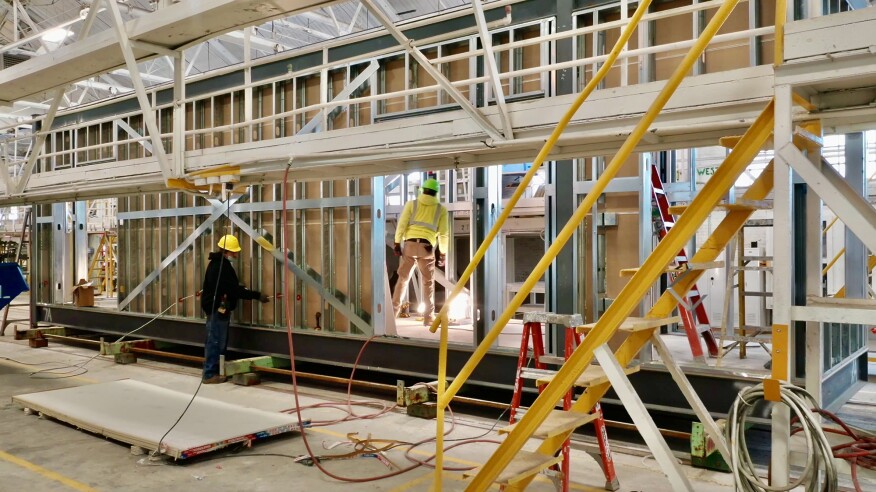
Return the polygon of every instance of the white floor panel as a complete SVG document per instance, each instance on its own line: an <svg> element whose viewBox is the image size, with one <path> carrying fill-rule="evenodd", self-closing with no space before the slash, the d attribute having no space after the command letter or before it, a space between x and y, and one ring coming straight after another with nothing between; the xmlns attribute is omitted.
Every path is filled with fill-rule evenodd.
<svg viewBox="0 0 876 492"><path fill-rule="evenodd" d="M14 396L13 403L85 430L152 451L158 448L158 442L180 416L191 399L191 395L133 380L116 381ZM296 416L244 407L197 396L178 424L163 440L161 452L174 458L183 459L219 449L238 442L251 441L300 429Z"/></svg>

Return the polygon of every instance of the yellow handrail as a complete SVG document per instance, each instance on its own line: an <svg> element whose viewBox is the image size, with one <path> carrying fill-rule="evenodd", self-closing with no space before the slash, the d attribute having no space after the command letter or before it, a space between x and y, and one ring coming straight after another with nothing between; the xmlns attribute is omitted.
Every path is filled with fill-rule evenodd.
<svg viewBox="0 0 876 492"><path fill-rule="evenodd" d="M511 318L561 250L574 233L576 229L626 161L703 51L737 4L739 0L729 0L721 6L653 102L645 114L633 130L591 190L584 198L573 215L558 234L553 243L531 273L520 290L512 300L465 365L454 379L443 398L439 400L439 405L447 405L460 388L489 349L495 342L506 324Z"/></svg>
<svg viewBox="0 0 876 492"><path fill-rule="evenodd" d="M493 344L507 322L528 295L531 289L574 233L578 226L618 172L711 40L735 8L739 0L727 0L717 11L655 99L645 114L633 130L591 190L583 200L517 294L472 357L455 378L439 405L446 404L449 397L455 393L474 368L473 362L478 352ZM476 491L486 490L510 460L529 438L550 410L547 406L538 407L536 403L527 413L514 430L473 479L467 490ZM589 335L563 367L581 368L567 373L565 380L559 373L546 388L538 400L549 401L553 395L566 392L591 359L595 348L608 341L605 332L600 333L599 328L607 325L618 326L630 312L620 313L621 303L616 303L599 319L595 339ZM674 247L673 254L682 246L661 240L653 253L627 287L645 291L647 285L641 283L647 269L658 267L662 271L666 264L652 265L661 257L656 254ZM711 210L717 203L720 197L699 195L694 199L697 205L705 204ZM748 154L734 150L730 155L735 159L742 159ZM627 297L640 299L643 292ZM729 173L722 167L718 170L722 175ZM753 158L759 148L749 152ZM683 222L677 222L673 232L680 226ZM570 377L569 385L565 384Z"/></svg>
<svg viewBox="0 0 876 492"><path fill-rule="evenodd" d="M442 316L448 314L449 307L457 295L461 292L477 266L486 254L487 250L527 188L532 179L541 167L575 114L608 73L631 37L639 21L646 12L652 0L643 0L624 29L605 62L581 92L557 125L515 191L502 211L496 222L487 235L464 271L430 327L432 333L436 332Z"/></svg>
<svg viewBox="0 0 876 492"><path fill-rule="evenodd" d="M444 441L444 406L438 405L436 409L437 413L436 438L435 475L432 491L439 492L442 490L443 457ZM437 398L439 399L444 395L446 388L446 381L448 330L449 321L447 316L444 316L439 319L441 324L439 354L439 363L437 389Z"/></svg>
<svg viewBox="0 0 876 492"><path fill-rule="evenodd" d="M842 248L836 255L825 267L822 271L822 277L827 275L829 271L838 261L846 251L846 248Z"/></svg>

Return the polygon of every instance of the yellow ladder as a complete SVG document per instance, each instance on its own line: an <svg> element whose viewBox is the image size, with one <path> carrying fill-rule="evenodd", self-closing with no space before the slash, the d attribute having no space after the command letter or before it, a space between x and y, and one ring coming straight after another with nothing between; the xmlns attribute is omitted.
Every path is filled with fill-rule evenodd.
<svg viewBox="0 0 876 492"><path fill-rule="evenodd" d="M868 271L872 271L876 266L876 255L870 255L868 258ZM846 287L844 286L832 297L837 298L845 298ZM843 252L846 251L844 247Z"/></svg>

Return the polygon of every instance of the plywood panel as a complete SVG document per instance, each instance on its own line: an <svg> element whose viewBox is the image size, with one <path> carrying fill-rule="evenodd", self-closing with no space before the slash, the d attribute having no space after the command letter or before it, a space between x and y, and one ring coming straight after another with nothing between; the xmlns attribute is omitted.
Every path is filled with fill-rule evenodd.
<svg viewBox="0 0 876 492"><path fill-rule="evenodd" d="M619 58L607 75L604 82L606 88L622 86L621 75L622 75L621 66L624 60ZM608 54L617 42L623 29L619 27L605 31L604 50L604 54ZM627 85L637 84L639 79L638 68L638 57L628 59L627 64L628 68ZM620 19L620 11L606 14L602 14L600 18L600 23L614 22ZM629 49L633 50L638 48L638 27L633 33L628 43ZM629 8L628 17L632 16L636 8ZM587 51L587 56L590 56L592 48ZM591 40L593 36L588 36Z"/></svg>
<svg viewBox="0 0 876 492"><path fill-rule="evenodd" d="M346 88L347 68L330 71L329 73L332 90L331 94L333 98L337 96ZM331 122L331 129L340 129L348 127L349 113L346 107L341 107Z"/></svg>
<svg viewBox="0 0 876 492"><path fill-rule="evenodd" d="M471 78L469 59L462 59L443 64L441 69L450 81L459 81ZM443 47L443 54L447 56L470 52L468 40L450 44ZM457 88L467 99L470 94L470 86L467 85ZM453 101L447 94L443 94L444 99L443 103L450 103Z"/></svg>
<svg viewBox="0 0 876 492"><path fill-rule="evenodd" d="M321 276L323 275L323 258L326 245L323 244L322 215L322 209L306 209L303 214L305 222L304 228L305 256L306 269L311 269ZM300 324L304 327L315 327L316 312L323 314L322 309L322 301L320 295L315 289L307 288L306 294L305 317ZM306 182L305 187L305 199L316 199L322 196L321 190L322 182Z"/></svg>
<svg viewBox="0 0 876 492"><path fill-rule="evenodd" d="M497 58L497 67L499 73L508 73L511 69L511 52L507 50L494 54ZM498 46L510 43L510 33L508 32L493 34L492 41L493 46ZM502 79L502 84L503 90L506 95L509 94L510 79Z"/></svg>
<svg viewBox="0 0 876 492"><path fill-rule="evenodd" d="M618 226L606 228L606 295L610 298L616 298L629 279L628 277L620 277L619 270L626 268L634 268L639 266L638 250L639 252L638 228L639 214L619 214L618 219Z"/></svg>
<svg viewBox="0 0 876 492"><path fill-rule="evenodd" d="M705 55L705 67L707 73L712 73L750 66L749 59L749 39L712 43L707 47ZM730 16L718 32L720 34L744 31L748 29L748 7L746 3L734 9ZM705 12L707 22L711 20L717 9L712 9Z"/></svg>
<svg viewBox="0 0 876 492"><path fill-rule="evenodd" d="M437 83L433 77L426 72L426 70L415 61L411 60L412 65L410 87L415 88L433 86ZM426 108L438 105L438 91L432 91L424 93L419 93L411 96L411 108ZM438 55L437 47L423 50L423 54L430 60L436 58Z"/></svg>
<svg viewBox="0 0 876 492"><path fill-rule="evenodd" d="M759 23L758 27L767 26L771 26L775 24L775 0L762 0L758 3ZM762 37L759 49L760 53L760 59L762 64L770 64L774 63L775 56L774 49L775 51L774 42L775 36L771 34L767 36Z"/></svg>
<svg viewBox="0 0 876 492"><path fill-rule="evenodd" d="M520 49L522 52L522 65L515 68L522 69L535 68L542 65L541 45L529 45ZM532 74L517 78L520 86L520 93L525 93L542 91L541 74ZM515 41L537 38L541 33L541 24L530 26L515 31Z"/></svg>
<svg viewBox="0 0 876 492"><path fill-rule="evenodd" d="M693 31L693 14L684 14L654 21L653 25L656 45L688 40L691 39ZM657 54L655 58L655 72L656 80L666 80L674 71L686 53L687 49L679 49ZM692 4L689 0L676 0L668 2L661 3L654 7L654 11L663 11L685 6Z"/></svg>
<svg viewBox="0 0 876 492"><path fill-rule="evenodd" d="M272 83L256 88L261 100L257 108L258 113L254 117L259 118L274 115L274 91ZM275 137L274 120L269 120L259 124L261 133L260 140L269 140Z"/></svg>
<svg viewBox="0 0 876 492"><path fill-rule="evenodd" d="M391 93L404 90L407 77L405 66L405 56L394 57L383 61L381 70L383 70L385 79L384 89L384 93ZM383 113L386 114L405 111L405 97L398 97L385 100Z"/></svg>

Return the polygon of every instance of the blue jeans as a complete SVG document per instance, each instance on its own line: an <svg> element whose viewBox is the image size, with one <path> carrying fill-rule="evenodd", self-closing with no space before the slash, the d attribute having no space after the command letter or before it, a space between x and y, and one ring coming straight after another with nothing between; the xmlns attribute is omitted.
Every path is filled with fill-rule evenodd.
<svg viewBox="0 0 876 492"><path fill-rule="evenodd" d="M207 317L206 327L205 358L203 372L203 379L207 379L219 375L219 362L220 356L226 353L227 346L228 330L230 322L230 318L214 313Z"/></svg>

